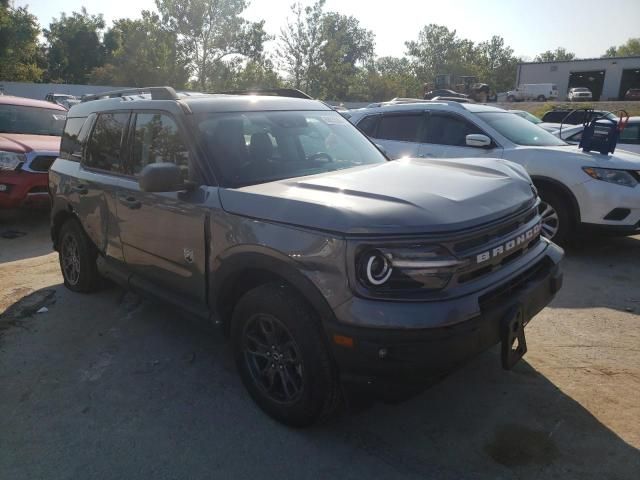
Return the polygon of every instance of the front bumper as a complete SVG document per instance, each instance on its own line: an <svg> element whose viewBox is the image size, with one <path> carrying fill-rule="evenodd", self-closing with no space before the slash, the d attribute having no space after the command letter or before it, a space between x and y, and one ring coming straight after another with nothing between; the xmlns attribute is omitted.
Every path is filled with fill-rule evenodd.
<svg viewBox="0 0 640 480"><path fill-rule="evenodd" d="M46 208L50 207L50 199L48 193L48 173L37 173L21 171L0 171L0 208L14 208L23 207Z"/></svg>
<svg viewBox="0 0 640 480"><path fill-rule="evenodd" d="M585 225L598 226L621 231L626 230L631 233L636 232L640 223L640 184L632 188L613 184L598 180L590 180L572 187L580 208L580 223ZM605 220L606 216L615 209L629 209L628 215L623 220Z"/></svg>
<svg viewBox="0 0 640 480"><path fill-rule="evenodd" d="M563 278L559 264L564 252L558 247L550 243L545 254L532 265L506 281L475 294L474 300L479 306L479 314L471 318L454 321L455 307L436 327L417 329L388 329L360 327L337 322L329 326L328 330L333 347L333 353L343 380L349 390L372 392L380 397L404 396L408 392L422 389L429 383L463 364L471 358L500 342L504 319L516 308L522 311L525 324L551 301L561 287ZM388 302L368 302L376 304L369 306L393 314L395 304ZM353 339L351 347L342 342L336 345L335 335ZM422 304L413 304L413 310L417 315Z"/></svg>

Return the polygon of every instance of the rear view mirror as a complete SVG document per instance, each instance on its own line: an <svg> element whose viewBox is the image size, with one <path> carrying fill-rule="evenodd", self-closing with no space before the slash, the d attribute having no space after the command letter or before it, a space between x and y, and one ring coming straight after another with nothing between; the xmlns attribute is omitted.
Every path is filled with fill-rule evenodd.
<svg viewBox="0 0 640 480"><path fill-rule="evenodd" d="M168 192L177 191L185 189L182 179L181 171L176 164L168 163L155 163L147 165L141 172L138 182L141 190L147 192Z"/></svg>
<svg viewBox="0 0 640 480"><path fill-rule="evenodd" d="M481 134L470 134L466 136L466 144L467 146L483 148L491 146L491 140L488 136Z"/></svg>

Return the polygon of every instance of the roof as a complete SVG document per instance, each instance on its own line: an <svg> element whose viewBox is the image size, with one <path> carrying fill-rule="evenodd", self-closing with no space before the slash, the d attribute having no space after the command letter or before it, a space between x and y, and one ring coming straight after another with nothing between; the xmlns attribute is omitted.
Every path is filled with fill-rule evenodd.
<svg viewBox="0 0 640 480"><path fill-rule="evenodd" d="M0 96L0 104L16 105L21 106L41 108L45 108L55 110L66 111L66 108L57 104L42 100L38 100L29 98L3 95L4 96Z"/></svg>
<svg viewBox="0 0 640 480"><path fill-rule="evenodd" d="M601 60L602 61L612 61L626 59L636 59L640 61L640 56L623 56L619 57L598 57L592 58L576 59L560 61L552 61L534 62L536 61L528 62L522 62L518 65L524 65L547 64L570 63Z"/></svg>
<svg viewBox="0 0 640 480"><path fill-rule="evenodd" d="M193 113L259 111L269 110L273 111L308 110L329 111L333 110L321 101L296 98L272 96L213 94L178 94L178 100L153 100L149 94L142 94L138 95L127 95L120 97L99 99L84 102L73 106L70 111L70 116L85 116L94 112L114 110L153 109L165 110L169 104L174 105L178 102L188 107Z"/></svg>

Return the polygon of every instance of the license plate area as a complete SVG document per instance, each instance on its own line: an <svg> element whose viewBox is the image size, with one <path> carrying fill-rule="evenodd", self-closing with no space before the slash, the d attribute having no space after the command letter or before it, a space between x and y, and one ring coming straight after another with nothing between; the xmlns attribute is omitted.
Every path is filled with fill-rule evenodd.
<svg viewBox="0 0 640 480"><path fill-rule="evenodd" d="M522 358L527 351L526 339L524 329L525 321L522 307L518 306L512 310L504 319L502 323L501 361L503 369L510 370Z"/></svg>

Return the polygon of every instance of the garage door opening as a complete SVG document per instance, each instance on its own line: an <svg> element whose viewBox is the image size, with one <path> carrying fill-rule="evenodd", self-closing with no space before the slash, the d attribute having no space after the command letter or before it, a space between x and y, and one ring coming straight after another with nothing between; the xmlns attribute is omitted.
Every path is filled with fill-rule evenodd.
<svg viewBox="0 0 640 480"><path fill-rule="evenodd" d="M629 89L640 89L640 69L627 69L623 70L619 94L619 100L624 100L626 93Z"/></svg>
<svg viewBox="0 0 640 480"><path fill-rule="evenodd" d="M587 87L592 93L592 97L594 101L600 100L604 83L605 71L572 72L570 74L568 88L569 89L576 87Z"/></svg>

